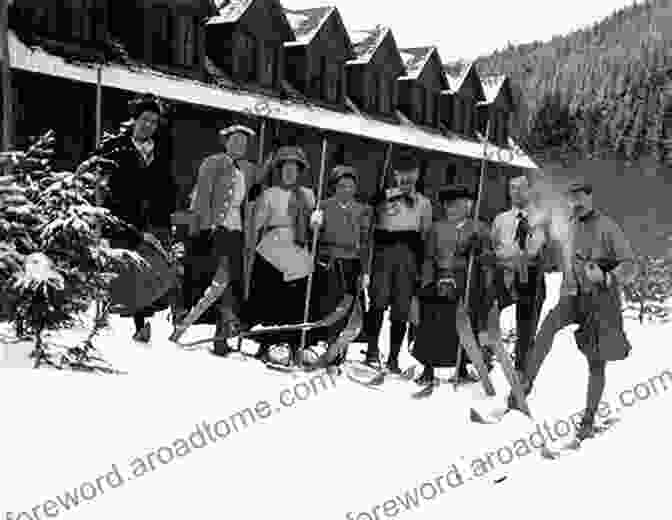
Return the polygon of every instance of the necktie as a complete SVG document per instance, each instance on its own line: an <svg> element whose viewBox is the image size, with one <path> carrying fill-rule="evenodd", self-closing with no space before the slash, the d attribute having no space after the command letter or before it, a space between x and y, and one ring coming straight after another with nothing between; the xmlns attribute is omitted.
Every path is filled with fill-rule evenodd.
<svg viewBox="0 0 672 520"><path fill-rule="evenodd" d="M519 222L516 230L515 239L521 249L524 250L526 247L526 243L527 239L530 229L529 223L527 217L521 212L519 212L518 215Z"/></svg>

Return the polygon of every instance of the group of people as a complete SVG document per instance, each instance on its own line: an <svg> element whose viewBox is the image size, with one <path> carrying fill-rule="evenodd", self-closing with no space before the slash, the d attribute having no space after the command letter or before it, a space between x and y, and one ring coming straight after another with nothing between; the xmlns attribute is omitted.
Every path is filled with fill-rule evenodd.
<svg viewBox="0 0 672 520"><path fill-rule="evenodd" d="M214 280L223 274L228 284L222 297L200 321L216 324L215 354L226 357L231 351L227 338L258 325L302 323L307 303L312 321L330 313L344 294L368 295L369 306L364 319L365 363L381 370L379 339L385 312L389 309L390 343L384 369L399 373L399 356L411 322L413 329L412 355L425 367L417 382L426 385L436 384L435 368L454 367L457 379L472 379L468 356L459 356L460 341L455 316L469 286L469 311L474 333L484 351L488 353L488 315L494 302L501 308L516 304L517 338L513 357L528 395L557 331L570 323L578 323L577 344L588 360L590 377L583 433L590 433L603 388L606 361L626 358L630 347L622 331L619 287L634 277L634 255L618 224L592 206L592 186L577 182L567 190L567 201L572 210L573 257L559 260L548 223L530 222L532 180L523 174L508 180L512 208L496 216L491 226L473 216L478 194L466 185L445 186L438 194L440 216L431 201L416 189L420 165L413 153L401 153L392 164L390 182L366 204L358 201L359 172L352 166L338 165L328 174L329 197L320 203L314 191L300 183L309 177L311 166L301 147L281 146L262 167L245 160L253 130L236 124L219 132L223 151L202 161L191 199L182 291L167 294L180 300L185 311L194 306ZM162 111L156 100L145 99L135 105L134 126L108 154L121 165L111 177L106 205L113 213L150 237L167 240L174 203L174 184L153 137ZM545 273L561 265L564 275L560 300L536 332L546 293ZM296 353L299 334L294 330L261 340L257 358L266 359L273 344L283 341ZM149 341L151 332L146 319L157 307L157 303L133 311L136 341ZM311 341L333 338L341 324L310 334ZM311 238L317 233L317 255L311 255ZM313 291L307 296L310 273L314 273Z"/></svg>

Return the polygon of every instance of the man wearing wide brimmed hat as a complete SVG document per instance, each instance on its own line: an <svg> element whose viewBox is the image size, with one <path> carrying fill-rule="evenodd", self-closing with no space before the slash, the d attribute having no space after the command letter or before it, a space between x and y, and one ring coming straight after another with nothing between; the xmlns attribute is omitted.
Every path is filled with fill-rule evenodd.
<svg viewBox="0 0 672 520"><path fill-rule="evenodd" d="M368 275L369 233L372 214L370 206L359 202L355 198L358 187L358 172L353 166L337 165L333 169L329 178L329 184L333 195L322 203L323 221L319 242L317 280L316 303L319 308L319 315L326 315L336 307L344 294L351 294L358 297L361 293L363 275ZM343 327L345 323L336 323L323 334L324 338L331 338ZM319 339L316 334L312 334L313 341Z"/></svg>
<svg viewBox="0 0 672 520"><path fill-rule="evenodd" d="M415 190L419 177L419 163L413 151L405 151L397 157L393 166L393 185L377 196L376 204L377 218L374 240L375 246L369 293L371 305L366 317L366 333L368 344L366 363L374 366L378 364L379 352L378 342L385 311L389 306L391 324L389 357L387 361L387 369L394 373L400 373L398 359L409 321L412 300L416 290L424 248L424 240L432 224L432 205L429 199Z"/></svg>
<svg viewBox="0 0 672 520"><path fill-rule="evenodd" d="M192 307L204 293L213 280L217 282L228 281L229 286L218 303L196 323L217 323L216 336L234 335L240 324L238 319L243 293L243 203L250 188L261 180L262 174L256 165L244 159L248 150L249 140L257 134L246 126L235 124L220 130L219 137L224 151L206 157L201 164L191 201L190 209L192 213L189 246L185 268L185 298L188 307ZM215 341L214 354L225 355L230 351L226 340Z"/></svg>
<svg viewBox="0 0 672 520"><path fill-rule="evenodd" d="M472 277L470 300L470 310L475 328L485 320L478 320L487 292L485 270L489 268L492 251L489 228L484 222L475 222L471 216L476 197L475 192L466 185L454 184L442 188L439 193L439 201L444 214L441 219L434 223L428 237L422 272L422 288L419 292L421 309L413 355L425 368L417 383L425 385L435 384L434 369L440 367L455 367L460 340L456 325L456 313L458 302L465 295L469 257L472 252L476 255ZM467 357L463 355L461 364L456 369L458 378L468 379Z"/></svg>

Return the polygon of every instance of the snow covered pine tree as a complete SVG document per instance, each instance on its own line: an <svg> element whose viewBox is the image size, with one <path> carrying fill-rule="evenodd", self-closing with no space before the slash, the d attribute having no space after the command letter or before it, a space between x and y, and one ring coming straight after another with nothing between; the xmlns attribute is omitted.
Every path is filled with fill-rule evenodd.
<svg viewBox="0 0 672 520"><path fill-rule="evenodd" d="M76 172L56 172L51 168L55 139L54 131L48 131L23 153L17 153L14 167L10 175L0 176L0 294L10 303L9 316L11 320L22 324L34 340L34 367L38 368L43 362L57 368L66 368L111 371L96 354L91 341L100 326L95 322L91 335L80 345L67 348L58 357L55 348L45 343L43 334L46 330L67 328L81 322L83 313L89 310L93 302L106 299L109 285L119 267L126 263L141 261L133 252L106 247L99 231L118 229L123 225L106 210L95 206L96 177L104 166L100 159L95 157L80 166Z"/></svg>

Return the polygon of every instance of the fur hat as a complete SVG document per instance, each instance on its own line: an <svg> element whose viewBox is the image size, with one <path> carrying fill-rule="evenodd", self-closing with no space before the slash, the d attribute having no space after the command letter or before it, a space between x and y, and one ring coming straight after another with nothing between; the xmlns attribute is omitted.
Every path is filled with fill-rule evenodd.
<svg viewBox="0 0 672 520"><path fill-rule="evenodd" d="M280 166L283 162L290 161L294 161L301 165L305 169L309 169L309 163L304 152L300 147L292 146L282 146L277 151L270 163L269 168L273 170Z"/></svg>
<svg viewBox="0 0 672 520"><path fill-rule="evenodd" d="M257 135L253 130L248 127L243 125L236 124L227 127L219 131L219 136L223 138L237 132L241 132L249 137L253 137Z"/></svg>
<svg viewBox="0 0 672 520"><path fill-rule="evenodd" d="M448 185L440 189L438 196L441 203L451 202L458 199L465 198L475 201L476 195L472 189L466 185L462 184L451 184L453 185Z"/></svg>
<svg viewBox="0 0 672 520"><path fill-rule="evenodd" d="M142 94L128 103L130 116L134 118L139 117L142 113L147 111L156 113L160 116L163 116L165 112L165 108L159 98L158 98L152 94Z"/></svg>
<svg viewBox="0 0 672 520"><path fill-rule="evenodd" d="M344 177L350 177L356 184L358 181L358 176L357 171L354 167L350 166L342 165L338 165L333 168L330 179L330 182L332 185L337 183L341 179Z"/></svg>

